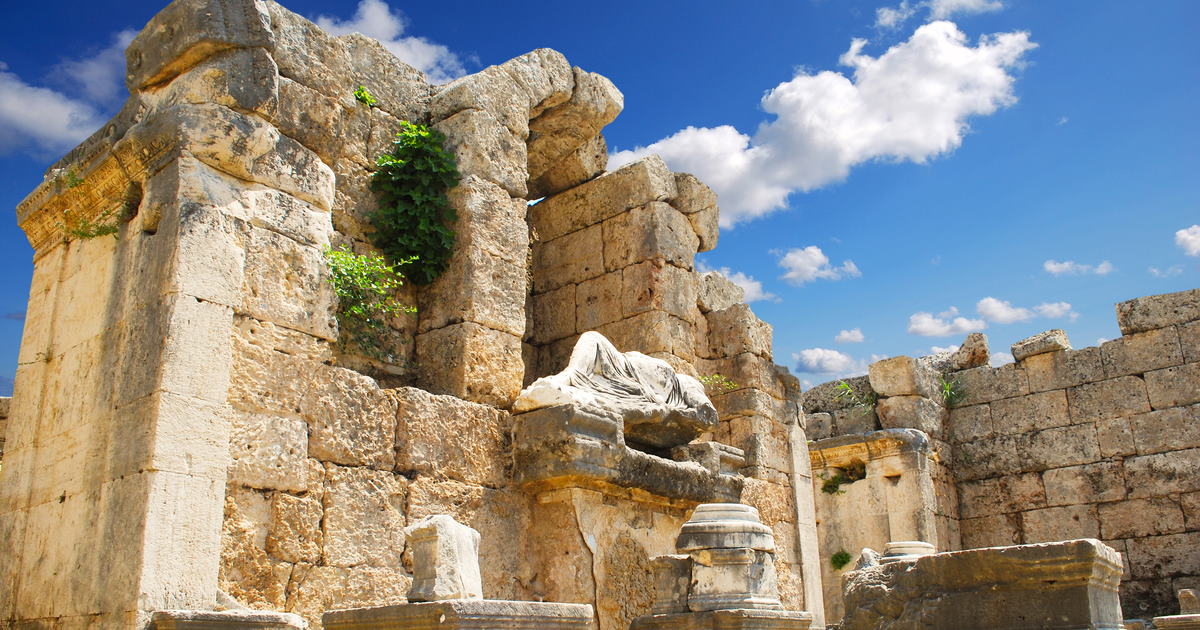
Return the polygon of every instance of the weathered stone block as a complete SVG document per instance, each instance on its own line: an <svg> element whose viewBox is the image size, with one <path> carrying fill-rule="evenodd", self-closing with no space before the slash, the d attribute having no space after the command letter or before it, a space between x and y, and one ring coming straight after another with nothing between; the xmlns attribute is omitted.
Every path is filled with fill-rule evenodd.
<svg viewBox="0 0 1200 630"><path fill-rule="evenodd" d="M360 565L400 568L404 542L406 482L403 477L390 472L328 464L325 496L324 539L323 559L326 565L349 567Z"/></svg>
<svg viewBox="0 0 1200 630"><path fill-rule="evenodd" d="M1187 492L1200 490L1200 449L1189 449L1157 454L1133 457L1125 460L1125 475L1131 497L1137 498L1177 492Z"/></svg>
<svg viewBox="0 0 1200 630"><path fill-rule="evenodd" d="M1200 405L1193 405L1189 407L1175 407L1132 416L1128 420L1131 432L1136 446L1137 454L1142 455L1183 449L1200 447Z"/></svg>
<svg viewBox="0 0 1200 630"><path fill-rule="evenodd" d="M1200 565L1200 532L1189 532L1184 533L1128 539L1129 559L1132 574L1135 579L1184 576L1194 574L1195 567Z"/></svg>
<svg viewBox="0 0 1200 630"><path fill-rule="evenodd" d="M528 185L530 199L552 196L582 184L593 179L605 171L608 159L607 143L602 135L597 135L551 166L539 177L530 181Z"/></svg>
<svg viewBox="0 0 1200 630"><path fill-rule="evenodd" d="M966 442L978 439L993 437L994 431L990 405L985 404L965 407L958 407L950 410L948 418L949 428L949 436L952 442Z"/></svg>
<svg viewBox="0 0 1200 630"><path fill-rule="evenodd" d="M299 615L274 611L240 610L213 611L207 610L160 610L153 613L150 626L153 630L227 630L250 629L277 630L304 630L309 626Z"/></svg>
<svg viewBox="0 0 1200 630"><path fill-rule="evenodd" d="M959 380L963 396L956 406L968 406L1028 394L1030 390L1026 372L1023 367L1016 364L1008 364L998 368L983 366L959 372L953 376Z"/></svg>
<svg viewBox="0 0 1200 630"><path fill-rule="evenodd" d="M406 594L411 578L404 570L387 567L360 566L351 568L297 564L292 574L289 607L295 612L301 614L312 627L319 623L324 612L332 609L402 604L406 602Z"/></svg>
<svg viewBox="0 0 1200 630"><path fill-rule="evenodd" d="M939 376L910 357L898 356L874 362L869 367L868 377L873 390L884 396L923 396L928 398L939 397L937 383Z"/></svg>
<svg viewBox="0 0 1200 630"><path fill-rule="evenodd" d="M458 480L490 487L502 487L505 482L507 465L509 461L508 444L511 419L507 413L490 406L469 402L450 396L439 396L414 388L390 390L397 400L396 451L396 470L407 475L418 474Z"/></svg>
<svg viewBox="0 0 1200 630"><path fill-rule="evenodd" d="M463 173L468 173L499 185L513 197L523 198L527 195L526 143L487 111L470 109L456 113L431 127L446 135L445 148L455 154L458 169Z"/></svg>
<svg viewBox="0 0 1200 630"><path fill-rule="evenodd" d="M1060 329L1053 329L1032 336L1017 342L1011 346L1011 352L1014 359L1020 361L1032 356L1052 352L1072 349L1066 333Z"/></svg>
<svg viewBox="0 0 1200 630"><path fill-rule="evenodd" d="M532 178L538 178L560 160L590 139L598 135L603 127L615 119L623 107L623 95L608 79L598 74L586 72L574 67L574 89L566 102L544 110L529 123L529 171Z"/></svg>
<svg viewBox="0 0 1200 630"><path fill-rule="evenodd" d="M674 198L677 192L672 174L659 156L649 156L573 188L547 198L530 208L530 222L538 237L547 241L598 223L629 210L643 206L654 201L667 201ZM535 172L531 166L531 177Z"/></svg>
<svg viewBox="0 0 1200 630"><path fill-rule="evenodd" d="M1102 359L1107 378L1144 373L1152 370L1179 365L1183 361L1181 348L1177 330L1174 326L1140 333L1135 333L1106 342L1100 346Z"/></svg>
<svg viewBox="0 0 1200 630"><path fill-rule="evenodd" d="M1120 463L1108 462L1097 463L1047 470L1043 475L1043 481L1046 492L1048 504L1052 506L1117 501L1126 498L1125 482Z"/></svg>
<svg viewBox="0 0 1200 630"><path fill-rule="evenodd" d="M1128 420L1124 418L1115 418L1111 419L1103 419L1096 421L1098 443L1103 457L1108 458L1136 454L1136 447Z"/></svg>
<svg viewBox="0 0 1200 630"><path fill-rule="evenodd" d="M1177 329L1185 362L1191 363L1196 362L1200 362L1200 320L1177 326Z"/></svg>
<svg viewBox="0 0 1200 630"><path fill-rule="evenodd" d="M1037 392L1072 387L1085 383L1103 380L1105 377L1099 348L1091 347L1086 349L1047 353L1028 357L1020 365L1025 369L1028 379L1030 391Z"/></svg>
<svg viewBox="0 0 1200 630"><path fill-rule="evenodd" d="M285 135L295 139L322 158L326 163L332 165L342 158L365 168L374 162L368 155L368 139L371 133L371 115L366 108L346 108L340 100L286 77L278 77L278 105L274 123Z"/></svg>
<svg viewBox="0 0 1200 630"><path fill-rule="evenodd" d="M847 573L843 584L846 612L841 625L844 630L863 630L899 627L968 628L995 630L1017 627L1118 628L1123 623L1117 589L1121 574L1120 554L1096 540L1076 540L1067 542L962 551L924 556L908 562L887 563Z"/></svg>
<svg viewBox="0 0 1200 630"><path fill-rule="evenodd" d="M1109 418L1115 418L1150 411L1150 405L1146 391L1146 384L1140 377L1126 376L1099 382L1081 385L1067 390L1068 401L1070 408L1071 421L1076 423Z"/></svg>
<svg viewBox="0 0 1200 630"><path fill-rule="evenodd" d="M619 320L623 318L623 295L622 290L623 272L617 271L584 281L577 286L575 294L576 305L575 310L575 332L582 333Z"/></svg>
<svg viewBox="0 0 1200 630"><path fill-rule="evenodd" d="M470 401L505 407L514 400L522 385L524 365L522 358L521 338L504 332L491 330L475 323L467 322L432 331L416 336L416 355L425 388L434 393L453 395Z"/></svg>
<svg viewBox="0 0 1200 630"><path fill-rule="evenodd" d="M969 480L1002 475L1021 469L1024 459L1022 455L1018 453L1016 436L997 435L992 437L955 445L953 453L954 473L959 480Z"/></svg>
<svg viewBox="0 0 1200 630"><path fill-rule="evenodd" d="M603 222L603 235L605 243L604 257L606 269L611 272L642 261L660 259L684 269L691 269L698 244L697 238L691 229L685 216L664 202L651 202L610 218Z"/></svg>
<svg viewBox="0 0 1200 630"><path fill-rule="evenodd" d="M274 48L275 40L266 6L250 0L189 0L173 3L156 15L132 41L125 53L127 70L125 84L131 92L168 80L215 53L229 48Z"/></svg>
<svg viewBox="0 0 1200 630"><path fill-rule="evenodd" d="M1082 424L1043 430L1017 436L1017 449L1023 460L1022 470L1043 470L1093 462L1100 459L1099 447L1094 424Z"/></svg>
<svg viewBox="0 0 1200 630"><path fill-rule="evenodd" d="M739 286L735 284L721 273L716 271L701 273L701 282L698 290L697 303L701 311L705 313L715 310L724 309L744 301L744 290Z"/></svg>
<svg viewBox="0 0 1200 630"><path fill-rule="evenodd" d="M508 627L525 628L543 628L547 630L594 630L595 624L593 606L584 604L493 600L450 600L330 611L322 616L322 626L328 630L353 630L414 628L425 627L444 627L448 630L485 630Z"/></svg>
<svg viewBox="0 0 1200 630"><path fill-rule="evenodd" d="M308 454L320 460L351 466L368 466L382 470L392 470L394 463L394 443L396 416L396 402L370 378L345 368L320 365L309 368L313 380L308 393L301 401L299 407L302 416L308 423Z"/></svg>
<svg viewBox="0 0 1200 630"><path fill-rule="evenodd" d="M1167 497L1154 497L1101 504L1098 509L1104 537L1112 539L1134 538L1182 532L1185 528L1185 518L1179 502Z"/></svg>
<svg viewBox="0 0 1200 630"><path fill-rule="evenodd" d="M688 322L663 311L650 311L616 322L601 326L596 330L612 341L614 345L623 351L637 351L645 354L658 353L670 353L690 361L695 357L693 328Z"/></svg>
<svg viewBox="0 0 1200 630"><path fill-rule="evenodd" d="M694 176L687 173L675 173L675 181L678 194L671 204L686 216L699 240L699 251L709 251L715 248L719 233L719 212L716 193Z"/></svg>
<svg viewBox="0 0 1200 630"><path fill-rule="evenodd" d="M1155 409L1161 409L1200 402L1200 363L1189 363L1178 366L1145 373L1145 386L1150 398L1150 405Z"/></svg>
<svg viewBox="0 0 1200 630"><path fill-rule="evenodd" d="M408 595L409 602L423 602L466 599L479 600L483 598L479 560L479 532L454 520L450 515L441 514L424 518L405 529L405 534L412 549L414 579Z"/></svg>
<svg viewBox="0 0 1200 630"><path fill-rule="evenodd" d="M486 112L511 131L518 140L525 141L529 136L529 107L530 93L500 66L491 66L480 72L459 78L438 88L429 103L430 120L437 123L463 111L476 110Z"/></svg>
<svg viewBox="0 0 1200 630"><path fill-rule="evenodd" d="M622 284L621 299L623 316L628 317L651 311L664 311L686 321L695 308L698 278L689 271L658 259L625 266L622 271ZM606 250L611 246L606 245Z"/></svg>
<svg viewBox="0 0 1200 630"><path fill-rule="evenodd" d="M757 318L748 305L736 304L727 308L709 311L705 316L708 326L708 340L705 348L707 357L715 358L750 352L767 359L772 358L772 329L770 325Z"/></svg>
<svg viewBox="0 0 1200 630"><path fill-rule="evenodd" d="M1118 324L1123 335L1146 331L1189 322L1200 319L1200 288L1174 293L1140 297L1116 305Z"/></svg>
<svg viewBox="0 0 1200 630"><path fill-rule="evenodd" d="M534 293L543 293L571 283L578 283L601 275L605 272L603 255L604 245L601 225L595 225L551 240L535 241L533 245L533 267ZM545 237L539 233L539 238Z"/></svg>
<svg viewBox="0 0 1200 630"><path fill-rule="evenodd" d="M960 512L963 518L968 518L1017 512L1035 508L1046 507L1046 495L1039 474L1027 473L977 481L968 481L959 485L960 501Z"/></svg>
<svg viewBox="0 0 1200 630"><path fill-rule="evenodd" d="M448 192L448 197L457 214L455 229L459 246L481 249L494 256L523 269L526 264L529 251L529 232L525 220L527 207L524 199L514 199L502 188L473 174L466 174L458 185Z"/></svg>
<svg viewBox="0 0 1200 630"><path fill-rule="evenodd" d="M540 48L509 60L498 66L503 70L528 94L529 118L535 118L546 109L566 102L571 96L575 87L575 79L573 70L566 58L560 52L547 48Z"/></svg>
<svg viewBox="0 0 1200 630"><path fill-rule="evenodd" d="M1095 506L1089 505L1069 505L1071 506L1053 507L1031 510L1021 513L1025 543L1037 543L1086 538L1100 538L1100 527Z"/></svg>
<svg viewBox="0 0 1200 630"><path fill-rule="evenodd" d="M876 411L883 429L898 428L914 428L922 431L932 437L941 438L947 418L947 412L942 406L927 398L919 396L894 396L878 400Z"/></svg>
<svg viewBox="0 0 1200 630"><path fill-rule="evenodd" d="M277 323L328 340L336 339L334 311L337 299L328 278L328 267L320 248L305 246L268 229L251 228L246 235L245 252L245 272L243 276L242 302L238 310L257 319Z"/></svg>
<svg viewBox="0 0 1200 630"><path fill-rule="evenodd" d="M456 248L445 271L422 291L421 307L418 311L419 321L419 333L463 322L471 322L516 336L524 336L526 323L524 309L525 304L527 271L523 264L513 264L466 243L462 243Z"/></svg>
<svg viewBox="0 0 1200 630"><path fill-rule="evenodd" d="M531 318L528 328L527 340L536 345L542 345L571 336L577 332L576 320L577 296L577 286L583 285L568 284L550 291L530 297ZM595 283L601 279L595 279L588 282Z"/></svg>
<svg viewBox="0 0 1200 630"><path fill-rule="evenodd" d="M256 488L301 491L307 490L305 474L306 466L308 433L306 423L299 418L239 411L233 418L229 447L232 460L228 472L230 482Z"/></svg>
<svg viewBox="0 0 1200 630"><path fill-rule="evenodd" d="M739 389L727 392L722 386L707 387L709 396L718 412L719 417L723 420L728 420L737 416L751 416L755 415L770 418L779 418L781 422L785 414L782 402L757 389Z"/></svg>
<svg viewBox="0 0 1200 630"><path fill-rule="evenodd" d="M315 563L320 560L323 543L323 533L321 527L323 515L323 507L319 500L309 497L300 497L280 492L272 495L270 523L266 540L266 551L272 555L288 562L302 562Z"/></svg>
<svg viewBox="0 0 1200 630"><path fill-rule="evenodd" d="M1005 546L1020 544L1021 540L1020 515L1017 513L962 519L960 523L962 549Z"/></svg>
<svg viewBox="0 0 1200 630"><path fill-rule="evenodd" d="M273 59L267 50L260 48L221 50L151 91L142 91L139 95L152 110L161 111L182 104L216 103L240 111L251 111L269 120L277 120L280 95L279 90L281 79Z"/></svg>
<svg viewBox="0 0 1200 630"><path fill-rule="evenodd" d="M1058 390L999 400L991 403L991 412L993 427L998 433L1015 434L1068 425L1071 421L1066 391Z"/></svg>

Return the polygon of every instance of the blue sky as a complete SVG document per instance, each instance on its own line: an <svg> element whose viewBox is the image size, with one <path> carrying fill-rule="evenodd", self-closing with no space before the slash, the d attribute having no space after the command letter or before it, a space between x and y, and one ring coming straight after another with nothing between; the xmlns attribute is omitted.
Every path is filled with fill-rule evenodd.
<svg viewBox="0 0 1200 630"><path fill-rule="evenodd" d="M680 2L541 3L528 9L497 2L386 3L381 0L303 0L284 5L335 30L362 30L436 78L448 79L544 46L560 50L572 63L610 77L625 95L626 110L605 132L616 164L653 149L677 170L693 170L720 192L724 227L718 248L699 257L705 268L721 269L751 288L754 310L775 328L775 359L814 384L864 370L873 356L917 355L957 344L968 331L983 330L999 354L1019 338L1053 327L1065 328L1077 348L1118 336L1112 303L1138 296L1200 287L1200 43L1200 3L1184 0L1137 3L1090 0L980 0ZM11 388L31 272L31 250L15 222L15 205L40 182L43 169L119 108L124 96L120 48L163 4L65 1L6 6L0 40L0 205L9 210L0 228L0 394Z"/></svg>

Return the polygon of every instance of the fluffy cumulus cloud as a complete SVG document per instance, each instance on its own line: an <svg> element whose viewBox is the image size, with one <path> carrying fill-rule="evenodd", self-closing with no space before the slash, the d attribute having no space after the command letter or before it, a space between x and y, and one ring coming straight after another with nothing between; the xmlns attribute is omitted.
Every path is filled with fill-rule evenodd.
<svg viewBox="0 0 1200 630"><path fill-rule="evenodd" d="M1106 275L1114 271L1115 267L1107 260L1095 265L1078 263L1074 261L1064 261L1060 262L1052 259L1048 259L1043 264L1043 268L1046 272L1056 276L1065 275L1086 275L1090 274L1101 275Z"/></svg>
<svg viewBox="0 0 1200 630"><path fill-rule="evenodd" d="M434 43L423 37L404 35L408 26L405 16L398 10L393 10L384 0L360 0L354 16L347 20L329 16L320 16L314 21L323 29L335 35L340 35L357 32L380 41L387 49L403 61L425 73L432 83L444 83L466 74L462 60L446 46Z"/></svg>
<svg viewBox="0 0 1200 630"><path fill-rule="evenodd" d="M779 266L785 269L784 279L794 285L799 285L819 279L832 280L836 281L846 277L861 277L861 272L852 260L846 260L837 266L831 266L830 260L819 247L814 245L803 248L791 249L784 253L779 262Z"/></svg>
<svg viewBox="0 0 1200 630"><path fill-rule="evenodd" d="M728 267L722 267L718 269L712 269L701 263L698 266L701 272L716 271L744 290L744 302L749 303L760 301L780 301L777 296L764 290L762 283L746 273L733 271Z"/></svg>
<svg viewBox="0 0 1200 630"><path fill-rule="evenodd" d="M1189 256L1196 256L1200 257L1200 223L1187 228L1179 230L1175 233L1175 243Z"/></svg>
<svg viewBox="0 0 1200 630"><path fill-rule="evenodd" d="M836 350L823 348L811 348L802 350L793 357L797 360L797 367L800 372L827 374L842 373L855 370L861 363L847 354Z"/></svg>
<svg viewBox="0 0 1200 630"><path fill-rule="evenodd" d="M957 308L953 307L936 315L929 312L918 312L911 315L907 331L911 334L930 337L941 337L981 331L986 328L986 322L982 319L972 319L961 316Z"/></svg>
<svg viewBox="0 0 1200 630"><path fill-rule="evenodd" d="M835 337L835 342L840 343L861 343L866 339L860 328L855 328L848 330L841 330Z"/></svg>
<svg viewBox="0 0 1200 630"><path fill-rule="evenodd" d="M124 51L136 33L131 30L124 30L112 35L106 48L90 51L79 58L62 60L52 69L53 88L30 83L11 71L7 65L0 61L0 154L24 150L50 155L64 151L76 145L100 127L109 116L113 114L127 95L124 84L125 59Z"/></svg>
<svg viewBox="0 0 1200 630"><path fill-rule="evenodd" d="M999 367L1006 364L1014 362L1014 358L1010 353L1002 352L992 352L989 357L989 362L992 367Z"/></svg>
<svg viewBox="0 0 1200 630"><path fill-rule="evenodd" d="M1011 302L991 297L985 297L977 303L976 310L986 321L1001 324L1029 321L1039 316L1052 319L1069 318L1073 321L1079 316L1073 310L1071 304L1066 302L1049 302L1040 304L1030 308L1012 306Z"/></svg>
<svg viewBox="0 0 1200 630"><path fill-rule="evenodd" d="M1036 46L1024 31L985 36L973 45L952 22L938 21L920 26L909 39L874 57L864 52L867 40L855 39L839 61L853 73L799 71L795 77L767 92L760 105L774 119L761 124L752 137L728 125L709 128L690 127L644 147L615 152L610 158L610 170L650 153L660 154L674 170L694 173L720 194L723 228L785 207L789 193L812 190L844 179L853 166L872 160L924 162L957 149L969 128L968 117L990 114L1017 101L1010 71L1019 65L1024 54Z"/></svg>

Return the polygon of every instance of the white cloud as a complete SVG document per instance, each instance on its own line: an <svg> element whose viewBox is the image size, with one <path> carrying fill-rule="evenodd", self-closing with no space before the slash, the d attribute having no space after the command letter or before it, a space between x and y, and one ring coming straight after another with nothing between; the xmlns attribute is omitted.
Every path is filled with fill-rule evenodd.
<svg viewBox="0 0 1200 630"><path fill-rule="evenodd" d="M1067 124L1069 121L1069 117L1065 116L1061 116L1057 122L1056 125L1061 126Z"/></svg>
<svg viewBox="0 0 1200 630"><path fill-rule="evenodd" d="M927 312L918 312L911 315L907 332L921 336L938 337L981 331L986 328L986 322L982 319L969 319L958 315L958 310L955 306L937 315Z"/></svg>
<svg viewBox="0 0 1200 630"><path fill-rule="evenodd" d="M84 101L71 98L60 92L47 88L30 85L15 74L9 72L6 64L0 61L0 154L30 148L47 153L57 153L73 147L92 133L103 123L104 119L96 107Z"/></svg>
<svg viewBox="0 0 1200 630"><path fill-rule="evenodd" d="M1110 339L1105 337L1099 337L1095 342L1097 346L1101 345L1106 342L1111 340Z"/></svg>
<svg viewBox="0 0 1200 630"><path fill-rule="evenodd" d="M1189 256L1200 256L1200 223L1184 229L1178 230L1175 234L1175 243Z"/></svg>
<svg viewBox="0 0 1200 630"><path fill-rule="evenodd" d="M1014 362L1014 358L1010 353L1000 352L994 352L990 354L989 362L992 367L997 367Z"/></svg>
<svg viewBox="0 0 1200 630"><path fill-rule="evenodd" d="M866 339L860 328L855 328L848 330L841 330L835 337L834 341L837 343L861 343Z"/></svg>
<svg viewBox="0 0 1200 630"><path fill-rule="evenodd" d="M950 353L955 352L961 347L958 345L952 345L944 347L933 345L935 346L931 346L930 351L933 354Z"/></svg>
<svg viewBox="0 0 1200 630"><path fill-rule="evenodd" d="M929 19L934 20L947 19L957 14L970 14L997 11L1003 8L1003 3L999 0L926 0L913 3L905 0L895 7L883 7L876 10L876 19L875 26L881 28L897 28L922 9L929 9Z"/></svg>
<svg viewBox="0 0 1200 630"><path fill-rule="evenodd" d="M403 35L408 25L404 15L398 10L393 10L384 0L360 0L353 18L345 20L330 16L319 16L314 20L320 27L334 35L340 35L357 32L379 41L398 58L425 73L431 83L444 83L467 74L460 58L446 46L434 43L422 37Z"/></svg>
<svg viewBox="0 0 1200 630"><path fill-rule="evenodd" d="M1034 317L1034 313L1027 308L1013 307L1009 302L990 297L986 297L977 302L976 311L987 320L991 322L1005 324L1020 321L1028 321Z"/></svg>
<svg viewBox="0 0 1200 630"><path fill-rule="evenodd" d="M790 283L796 285L800 285L818 279L839 280L845 277L861 277L861 272L852 260L846 260L840 266L834 267L830 265L829 259L818 246L813 245L807 247L788 250L779 261L779 266L785 269L786 273L782 277Z"/></svg>
<svg viewBox="0 0 1200 630"><path fill-rule="evenodd" d="M1064 302L1053 302L1051 303L1042 303L1032 308L1040 316L1053 319L1062 318L1068 318L1073 322L1079 317L1078 313L1073 311L1070 303Z"/></svg>
<svg viewBox="0 0 1200 630"><path fill-rule="evenodd" d="M1182 274L1184 270L1183 265L1172 265L1172 266L1164 269L1160 269L1156 267L1148 267L1148 273L1154 277L1159 278L1166 278L1176 276Z"/></svg>
<svg viewBox="0 0 1200 630"><path fill-rule="evenodd" d="M798 362L798 370L802 372L827 374L832 373L845 373L849 371L855 371L860 367L861 363L850 356L837 350L821 348L811 348L802 350L793 356Z"/></svg>
<svg viewBox="0 0 1200 630"><path fill-rule="evenodd" d="M779 298L775 295L764 290L761 282L742 272L734 272L728 267L723 267L714 270L699 262L698 266L701 272L716 271L738 286L743 289L745 304L763 300L779 302Z"/></svg>
<svg viewBox="0 0 1200 630"><path fill-rule="evenodd" d="M1078 263L1074 261L1064 261L1060 262L1053 259L1048 259L1043 264L1043 269L1047 272L1055 276L1062 275L1085 275L1089 274L1102 275L1107 275L1116 269L1110 262L1106 260L1096 265Z"/></svg>
<svg viewBox="0 0 1200 630"><path fill-rule="evenodd" d="M867 40L855 39L839 63L854 70L851 77L830 70L812 74L801 69L793 79L776 86L763 97L761 107L775 119L761 123L752 137L726 125L710 128L689 127L645 147L613 153L609 162L610 170L651 153L659 153L674 170L694 173L720 195L722 228L784 208L790 192L812 190L844 179L853 166L872 160L924 162L957 149L969 129L967 118L990 113L1016 102L1010 70L1018 65L1023 54L1035 47L1025 31L983 36L973 47L953 23L941 21L920 26L909 39L874 57L863 52Z"/></svg>
<svg viewBox="0 0 1200 630"><path fill-rule="evenodd" d="M112 105L119 104L128 94L125 85L125 50L137 33L131 29L125 29L114 34L109 45L99 51L77 59L65 60L56 65L53 71L53 76L61 78L63 83L69 84L86 100L93 103Z"/></svg>

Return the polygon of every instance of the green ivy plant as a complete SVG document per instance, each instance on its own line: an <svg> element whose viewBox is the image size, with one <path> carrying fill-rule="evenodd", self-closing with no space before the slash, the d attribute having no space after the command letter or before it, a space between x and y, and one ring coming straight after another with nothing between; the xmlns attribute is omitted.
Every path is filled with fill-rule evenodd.
<svg viewBox="0 0 1200 630"><path fill-rule="evenodd" d="M371 95L365 86L360 85L354 90L353 95L356 100L370 107L377 107L378 100Z"/></svg>
<svg viewBox="0 0 1200 630"><path fill-rule="evenodd" d="M865 463L860 460L853 460L846 466L842 472L835 473L831 476L825 473L820 474L819 478L823 480L821 491L827 494L840 494L844 492L841 488L842 485L854 482L865 478L866 474Z"/></svg>
<svg viewBox="0 0 1200 630"><path fill-rule="evenodd" d="M721 374L712 374L698 377L698 381L705 386L706 389L715 392L723 393L735 390L739 387L734 381Z"/></svg>
<svg viewBox="0 0 1200 630"><path fill-rule="evenodd" d="M839 380L836 387L837 391L835 398L847 403L860 414L865 415L871 412L875 406L877 398L873 391L870 395L863 396L856 392L853 387L843 380Z"/></svg>
<svg viewBox="0 0 1200 630"><path fill-rule="evenodd" d="M946 407L953 407L963 399L964 393L961 383L956 377L948 380L945 373L939 376L939 385L942 398Z"/></svg>
<svg viewBox="0 0 1200 630"><path fill-rule="evenodd" d="M404 277L395 267L408 264L408 259L391 266L379 253L356 254L344 248L335 249L325 248L324 255L330 271L329 280L338 298L337 317L340 331L339 342L353 345L370 357L384 360L388 357L380 342L381 334L386 330L387 320L400 314L417 312L415 307L404 305L395 298L395 292L403 285Z"/></svg>
<svg viewBox="0 0 1200 630"><path fill-rule="evenodd" d="M851 555L843 549L837 552L830 557L830 563L834 570L840 570L847 566L852 559Z"/></svg>
<svg viewBox="0 0 1200 630"><path fill-rule="evenodd" d="M444 148L444 135L421 124L402 121L402 127L393 143L391 152L380 156L370 184L379 196L379 208L369 216L375 230L371 236L372 243L394 262L407 261L406 276L417 284L427 284L445 270L453 250L454 234L451 226L457 217L446 195L447 191L458 184L460 177L453 154Z"/></svg>

